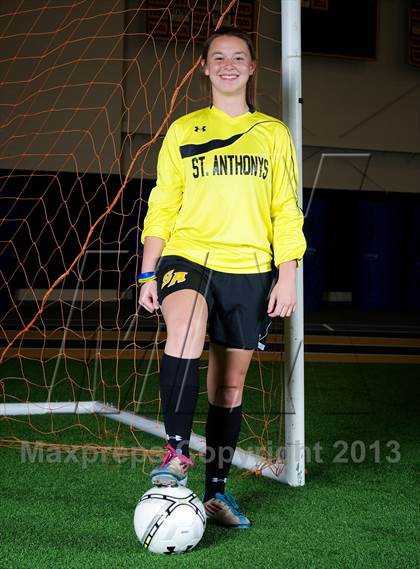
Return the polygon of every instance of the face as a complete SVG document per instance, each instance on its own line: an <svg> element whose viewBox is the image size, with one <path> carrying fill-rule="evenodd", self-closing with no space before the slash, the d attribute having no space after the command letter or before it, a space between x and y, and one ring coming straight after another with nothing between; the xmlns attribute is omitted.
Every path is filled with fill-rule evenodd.
<svg viewBox="0 0 420 569"><path fill-rule="evenodd" d="M241 94L245 97L247 83L249 78L255 71L255 62L253 62L246 42L240 38L233 36L221 36L214 39L210 45L206 62L202 62L203 69L206 76L208 76L211 82L213 91L219 94L228 96Z"/></svg>

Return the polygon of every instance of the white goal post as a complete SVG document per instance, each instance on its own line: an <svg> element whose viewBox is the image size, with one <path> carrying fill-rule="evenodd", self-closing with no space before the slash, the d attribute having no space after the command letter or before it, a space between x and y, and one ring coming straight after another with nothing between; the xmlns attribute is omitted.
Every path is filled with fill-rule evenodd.
<svg viewBox="0 0 420 569"><path fill-rule="evenodd" d="M297 272L296 284L297 288L297 308L290 318L285 320L285 366L284 370L285 392L285 423L286 455L288 459L287 474L287 482L293 486L301 486L305 484L305 453L304 418L304 329L303 266ZM282 0L281 5L282 39L282 91L283 121L288 125L295 143L299 177L298 196L300 205L303 201L302 164L302 102L301 55L301 0Z"/></svg>

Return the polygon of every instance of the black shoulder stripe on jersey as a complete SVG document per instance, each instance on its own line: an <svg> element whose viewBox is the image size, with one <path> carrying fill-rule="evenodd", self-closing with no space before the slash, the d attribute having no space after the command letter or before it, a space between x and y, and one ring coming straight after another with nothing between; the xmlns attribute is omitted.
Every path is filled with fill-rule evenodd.
<svg viewBox="0 0 420 569"><path fill-rule="evenodd" d="M189 144L180 146L181 157L183 158L192 157L196 155L205 153L209 151L225 147L230 145L240 138L244 133L239 133L225 140L221 139L214 139L202 144Z"/></svg>
<svg viewBox="0 0 420 569"><path fill-rule="evenodd" d="M223 148L232 144L241 137L246 134L256 126L268 122L280 122L278 121L261 121L251 126L247 131L233 135L227 139L213 139L201 144L189 144L180 146L180 152L182 158L186 158L195 156L199 154L202 154L215 149Z"/></svg>

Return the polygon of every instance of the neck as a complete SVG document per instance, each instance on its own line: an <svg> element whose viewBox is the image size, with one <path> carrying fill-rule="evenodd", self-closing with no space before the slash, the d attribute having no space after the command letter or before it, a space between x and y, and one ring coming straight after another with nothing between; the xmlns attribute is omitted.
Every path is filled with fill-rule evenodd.
<svg viewBox="0 0 420 569"><path fill-rule="evenodd" d="M238 116L243 114L249 111L249 107L243 95L244 94L237 95L233 95L230 97L223 96L222 98L218 93L213 93L212 104L227 114L232 117Z"/></svg>

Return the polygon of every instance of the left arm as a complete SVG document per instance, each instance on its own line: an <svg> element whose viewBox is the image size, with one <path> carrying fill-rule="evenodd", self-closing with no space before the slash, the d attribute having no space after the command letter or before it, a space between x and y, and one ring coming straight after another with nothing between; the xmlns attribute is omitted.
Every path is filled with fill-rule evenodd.
<svg viewBox="0 0 420 569"><path fill-rule="evenodd" d="M273 233L272 244L274 255L274 261L279 270L277 282L273 288L270 297L268 307L268 313L270 317L288 317L294 312L296 305L296 269L300 264L306 248L306 241L302 230L303 222L303 214L298 203L298 175L295 151L289 131L285 129L273 156L273 194L271 208L272 229Z"/></svg>

